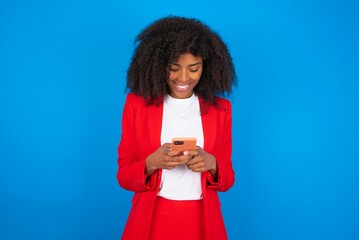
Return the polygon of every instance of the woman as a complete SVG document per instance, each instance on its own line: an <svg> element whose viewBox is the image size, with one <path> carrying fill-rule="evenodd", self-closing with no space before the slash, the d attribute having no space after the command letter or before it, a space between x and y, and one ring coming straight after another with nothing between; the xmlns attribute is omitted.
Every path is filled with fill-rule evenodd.
<svg viewBox="0 0 359 240"><path fill-rule="evenodd" d="M232 142L231 133L231 105L229 101L217 96L229 93L235 81L235 71L228 49L219 36L208 27L196 19L170 16L157 20L142 31L136 38L137 45L127 74L127 87L130 92L127 96L122 117L122 136L118 151L118 170L117 179L122 187L135 193L132 200L132 208L122 236L123 240L160 239L197 239L216 240L227 239L217 191L227 191L234 184L234 173L231 161ZM196 137L198 146L196 150L186 151L182 154L171 149L171 140L175 137Z"/></svg>

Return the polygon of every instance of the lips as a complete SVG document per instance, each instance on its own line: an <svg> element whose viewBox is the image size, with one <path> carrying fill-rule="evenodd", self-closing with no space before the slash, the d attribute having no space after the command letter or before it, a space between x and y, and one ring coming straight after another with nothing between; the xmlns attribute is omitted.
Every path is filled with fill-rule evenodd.
<svg viewBox="0 0 359 240"><path fill-rule="evenodd" d="M189 87L190 84L185 85L181 85L174 83L174 85L178 91L186 91Z"/></svg>

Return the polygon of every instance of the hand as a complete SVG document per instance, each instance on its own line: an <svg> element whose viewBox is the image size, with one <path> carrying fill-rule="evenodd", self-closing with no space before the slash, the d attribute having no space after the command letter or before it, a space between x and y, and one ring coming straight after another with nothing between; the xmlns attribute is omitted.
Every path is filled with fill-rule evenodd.
<svg viewBox="0 0 359 240"><path fill-rule="evenodd" d="M196 151L186 151L185 150L184 155L188 155L192 157L190 161L187 164L188 168L193 171L196 172L201 172L210 171L210 172L215 178L217 175L217 163L215 157L211 154L207 153L205 150L198 146Z"/></svg>
<svg viewBox="0 0 359 240"><path fill-rule="evenodd" d="M177 151L171 150L171 143L165 143L154 152L146 158L146 172L148 176L149 176L158 169L166 169L170 170L178 166L186 164L191 158L191 156L187 155L182 155Z"/></svg>

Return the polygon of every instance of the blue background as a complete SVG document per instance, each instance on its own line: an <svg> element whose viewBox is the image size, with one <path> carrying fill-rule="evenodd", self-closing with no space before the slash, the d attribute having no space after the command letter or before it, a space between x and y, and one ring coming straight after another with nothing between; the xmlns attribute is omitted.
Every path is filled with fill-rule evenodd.
<svg viewBox="0 0 359 240"><path fill-rule="evenodd" d="M230 98L233 104L233 162L236 173L236 183L230 191L220 195L229 238L242 240L333 239L350 240L359 239L359 136L359 99L358 95L359 65L359 4L355 0L319 1L306 0L196 1L122 1L116 0L36 1L14 0L0 2L0 239L119 239L129 212L131 193L120 188L116 181L117 161L116 147L120 139L120 123L125 94L125 75L134 48L133 41L139 31L157 18L172 14L198 18L219 32L231 51L238 74L239 84Z"/></svg>

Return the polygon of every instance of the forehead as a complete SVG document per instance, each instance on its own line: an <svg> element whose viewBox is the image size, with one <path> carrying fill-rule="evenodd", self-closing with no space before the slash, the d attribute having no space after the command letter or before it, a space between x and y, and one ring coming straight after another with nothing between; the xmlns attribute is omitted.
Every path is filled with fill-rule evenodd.
<svg viewBox="0 0 359 240"><path fill-rule="evenodd" d="M173 63L182 64L180 65L185 64L202 63L202 57L200 56L194 56L193 54L189 53L184 53L180 55Z"/></svg>

